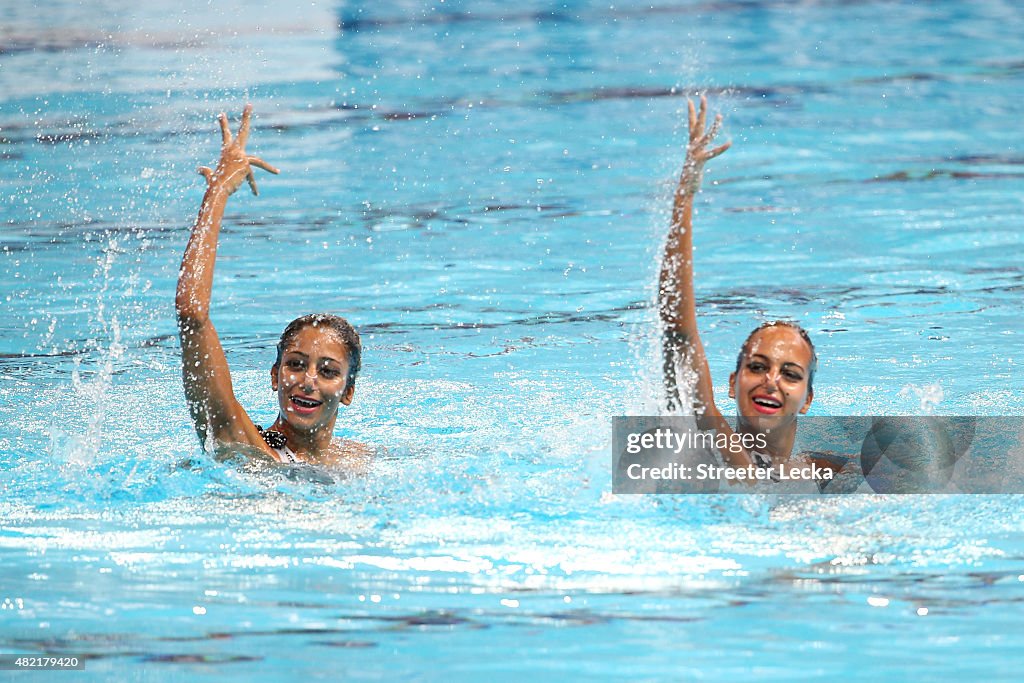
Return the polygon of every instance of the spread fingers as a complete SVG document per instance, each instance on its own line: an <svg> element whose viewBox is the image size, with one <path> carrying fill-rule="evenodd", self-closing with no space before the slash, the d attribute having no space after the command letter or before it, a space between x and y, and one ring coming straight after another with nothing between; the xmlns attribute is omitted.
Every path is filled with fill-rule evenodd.
<svg viewBox="0 0 1024 683"><path fill-rule="evenodd" d="M711 143L718 133L721 125L722 117L720 114L716 115L715 119L709 131L701 138L700 142L701 146L705 146Z"/></svg>
<svg viewBox="0 0 1024 683"><path fill-rule="evenodd" d="M257 157L251 156L248 158L248 162L251 166L255 166L274 174L278 174L280 173L279 169Z"/></svg>
<svg viewBox="0 0 1024 683"><path fill-rule="evenodd" d="M253 107L251 103L246 105L243 111L240 125L237 137L238 145L244 148L248 138L250 130L250 124Z"/></svg>
<svg viewBox="0 0 1024 683"><path fill-rule="evenodd" d="M226 146L230 144L232 140L232 135L229 128L227 116L223 111L218 117L219 122L222 134L222 144Z"/></svg>
<svg viewBox="0 0 1024 683"><path fill-rule="evenodd" d="M728 142L715 148L708 153L705 158L710 159L714 158L721 154L725 151L731 146L731 142Z"/></svg>
<svg viewBox="0 0 1024 683"><path fill-rule="evenodd" d="M699 134L699 130L697 128L697 117L695 108L692 100L688 98L688 111L689 129L690 139L693 140Z"/></svg>

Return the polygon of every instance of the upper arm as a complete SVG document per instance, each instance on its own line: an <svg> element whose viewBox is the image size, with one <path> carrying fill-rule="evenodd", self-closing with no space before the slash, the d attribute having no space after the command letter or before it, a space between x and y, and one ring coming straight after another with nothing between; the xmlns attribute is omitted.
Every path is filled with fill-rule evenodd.
<svg viewBox="0 0 1024 683"><path fill-rule="evenodd" d="M698 334L688 334L674 326L666 325L663 334L663 343L664 363L663 372L665 387L670 404L676 407L691 406L700 423L706 419L720 418L721 414L715 405L713 387L708 364L702 342Z"/></svg>
<svg viewBox="0 0 1024 683"><path fill-rule="evenodd" d="M178 322L183 364L182 370L184 387L189 410L199 437L205 443L211 437L218 445L241 444L254 445L265 451L266 446L248 415L235 398L226 357L212 322L207 318L194 318L179 316Z"/></svg>

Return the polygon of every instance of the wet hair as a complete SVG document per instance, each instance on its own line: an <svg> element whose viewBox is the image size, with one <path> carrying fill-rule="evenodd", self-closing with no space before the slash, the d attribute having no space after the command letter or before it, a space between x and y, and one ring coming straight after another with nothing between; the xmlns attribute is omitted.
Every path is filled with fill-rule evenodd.
<svg viewBox="0 0 1024 683"><path fill-rule="evenodd" d="M357 375L361 368L361 341L358 333L352 325L345 319L336 315L325 313L315 313L302 316L290 322L284 330L277 345L277 354L274 366L279 366L284 352L289 343L293 341L300 331L308 327L329 329L337 334L345 348L348 356L348 372L346 380L346 389L354 384Z"/></svg>
<svg viewBox="0 0 1024 683"><path fill-rule="evenodd" d="M738 374L742 366L743 360L749 349L750 344L755 335L762 330L772 327L782 326L790 328L798 332L800 336L806 343L810 349L811 353L811 361L808 370L808 391L813 394L813 380L817 367L817 356L815 347L807 331L797 324L787 321L769 321L760 325L752 331L744 342L737 357L736 370Z"/></svg>

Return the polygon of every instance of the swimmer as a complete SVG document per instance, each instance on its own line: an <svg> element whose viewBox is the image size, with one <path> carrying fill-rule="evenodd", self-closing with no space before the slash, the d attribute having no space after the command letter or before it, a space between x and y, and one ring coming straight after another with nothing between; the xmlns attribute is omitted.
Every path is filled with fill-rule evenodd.
<svg viewBox="0 0 1024 683"><path fill-rule="evenodd" d="M738 417L735 431L716 406L709 366L698 330L694 295L692 217L694 200L699 190L705 163L730 149L730 142L711 148L723 118L718 114L709 128L706 123L707 103L702 95L698 113L692 101L688 101L689 137L684 165L674 199L673 211L659 278L658 305L664 332L664 378L670 406L678 410L685 399L676 383L679 373L694 378L692 405L699 428L727 435L734 446L721 454L727 465L738 468L759 467L784 467L789 461L794 447L798 415L807 413L814 397L813 382L817 361L815 350L808 334L796 324L785 322L767 323L753 330L740 349L735 370L729 377L729 397L735 399ZM734 433L765 436L757 441L768 445L764 452L748 451L740 446L742 439L732 439Z"/></svg>
<svg viewBox="0 0 1024 683"><path fill-rule="evenodd" d="M219 115L222 140L220 159L215 169L200 166L199 171L206 179L207 188L182 261L175 302L183 359L183 383L192 420L204 446L211 445L217 455L239 453L280 462L350 467L362 465L370 450L362 444L334 438L333 431L340 407L351 404L360 367L361 347L358 333L345 319L329 314L315 314L299 317L286 327L277 346L277 356L270 370L270 384L277 397L279 414L269 430L257 426L235 398L225 354L209 315L214 266L222 217L229 197L246 181L255 196L258 192L253 167L277 174L278 169L245 151L250 129L252 106L245 106L237 136L232 136L225 113Z"/></svg>

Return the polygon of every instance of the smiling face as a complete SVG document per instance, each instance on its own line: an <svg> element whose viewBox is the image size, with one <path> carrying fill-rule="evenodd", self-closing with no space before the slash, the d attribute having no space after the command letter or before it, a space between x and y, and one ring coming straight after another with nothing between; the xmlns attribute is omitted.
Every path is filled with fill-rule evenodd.
<svg viewBox="0 0 1024 683"><path fill-rule="evenodd" d="M332 430L340 405L350 405L355 385L349 382L349 356L338 334L329 328L306 326L291 337L282 351L279 364L275 364L271 370L272 387L277 393L282 418L296 431L309 432L325 429Z"/></svg>
<svg viewBox="0 0 1024 683"><path fill-rule="evenodd" d="M743 423L759 430L792 422L796 416L807 412L814 396L810 386L810 371L813 360L812 349L796 328L779 324L761 328L748 341L737 372L731 373L729 396L736 399L738 415Z"/></svg>

